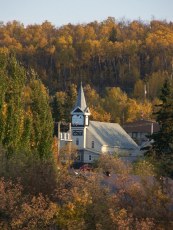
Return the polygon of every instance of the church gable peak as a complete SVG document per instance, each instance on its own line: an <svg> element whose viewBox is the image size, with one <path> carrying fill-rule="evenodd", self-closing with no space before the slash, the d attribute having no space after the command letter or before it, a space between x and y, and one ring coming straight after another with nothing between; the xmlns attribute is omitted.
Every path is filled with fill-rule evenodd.
<svg viewBox="0 0 173 230"><path fill-rule="evenodd" d="M74 109L73 112L74 113L79 113L84 112L78 107Z"/></svg>
<svg viewBox="0 0 173 230"><path fill-rule="evenodd" d="M90 114L90 110L89 107L86 107L85 111L83 112L88 113Z"/></svg>

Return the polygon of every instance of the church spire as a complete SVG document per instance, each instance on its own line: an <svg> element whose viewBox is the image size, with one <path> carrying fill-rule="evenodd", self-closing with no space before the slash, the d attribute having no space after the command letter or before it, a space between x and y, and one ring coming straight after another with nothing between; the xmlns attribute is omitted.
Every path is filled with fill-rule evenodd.
<svg viewBox="0 0 173 230"><path fill-rule="evenodd" d="M81 82L79 90L77 99L76 103L75 108L78 107L83 111L85 111L85 110L87 107L85 98L83 89L82 84L82 82Z"/></svg>

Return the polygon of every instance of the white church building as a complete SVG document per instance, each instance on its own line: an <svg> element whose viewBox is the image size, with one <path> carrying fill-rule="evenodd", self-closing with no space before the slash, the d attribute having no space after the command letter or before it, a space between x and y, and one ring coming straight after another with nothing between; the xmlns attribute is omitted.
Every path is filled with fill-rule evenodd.
<svg viewBox="0 0 173 230"><path fill-rule="evenodd" d="M95 121L91 121L90 118L91 114L86 102L83 89L82 84L80 86L76 103L71 113L71 129L69 129L68 133L61 133L60 145L64 145L65 142L72 141L73 144L77 146L78 150L78 157L77 161L83 163L91 163L95 160L99 158L100 154L108 153L109 154L117 154L123 157L135 157L139 151L139 147L120 125L116 123L112 123Z"/></svg>

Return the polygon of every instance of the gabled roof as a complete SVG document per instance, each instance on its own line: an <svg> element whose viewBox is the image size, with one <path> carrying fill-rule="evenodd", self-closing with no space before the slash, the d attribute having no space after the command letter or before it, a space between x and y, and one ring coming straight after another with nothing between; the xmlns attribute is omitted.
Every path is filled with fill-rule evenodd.
<svg viewBox="0 0 173 230"><path fill-rule="evenodd" d="M73 112L77 113L81 113L83 111L78 107L76 108L75 108Z"/></svg>
<svg viewBox="0 0 173 230"><path fill-rule="evenodd" d="M159 125L156 121L141 119L139 120L137 120L133 122L131 122L124 124L123 128L127 131L125 132L132 133L132 132L147 133L158 132L160 128L159 129Z"/></svg>
<svg viewBox="0 0 173 230"><path fill-rule="evenodd" d="M99 141L101 145L107 145L111 147L118 147L124 149L137 149L138 147L138 146L133 140L125 131L119 124L115 123L111 123L94 121L90 121L90 124L88 128L87 126L87 131L93 134L95 138Z"/></svg>

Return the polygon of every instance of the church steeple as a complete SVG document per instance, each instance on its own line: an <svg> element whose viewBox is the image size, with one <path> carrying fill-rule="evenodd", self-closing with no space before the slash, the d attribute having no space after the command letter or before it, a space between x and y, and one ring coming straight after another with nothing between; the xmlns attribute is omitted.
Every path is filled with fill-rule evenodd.
<svg viewBox="0 0 173 230"><path fill-rule="evenodd" d="M81 82L78 93L78 95L75 106L72 111L71 114L71 115L72 135L74 144L76 144L77 145L79 149L84 149L86 146L86 132L87 128L89 125L89 120L90 112L88 107L87 106L85 98L84 91L82 86L82 82Z"/></svg>
<svg viewBox="0 0 173 230"><path fill-rule="evenodd" d="M89 125L89 117L91 114L89 108L87 106L86 102L82 85L82 83L81 83L79 88L77 100L75 106L72 111L71 113L72 117L72 127L84 127Z"/></svg>
<svg viewBox="0 0 173 230"><path fill-rule="evenodd" d="M73 109L72 114L74 110L78 108L85 114L86 114L90 115L90 111L88 107L87 106L86 102L83 88L82 83L81 81L80 87L78 93L77 100L74 108Z"/></svg>
<svg viewBox="0 0 173 230"><path fill-rule="evenodd" d="M79 107L83 112L85 111L86 107L87 107L85 98L83 89L82 84L82 83L81 81L80 87L78 93L77 102L76 100L75 108Z"/></svg>

